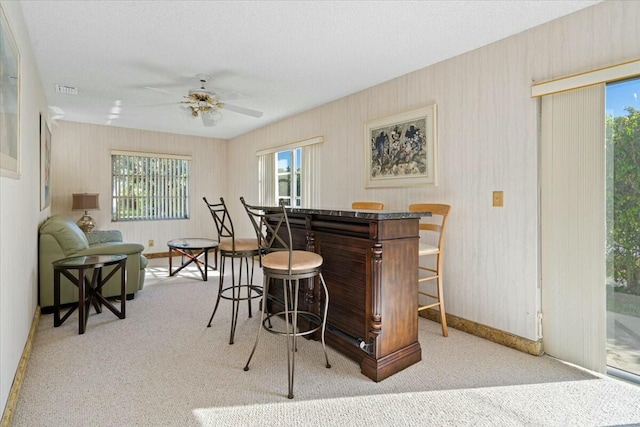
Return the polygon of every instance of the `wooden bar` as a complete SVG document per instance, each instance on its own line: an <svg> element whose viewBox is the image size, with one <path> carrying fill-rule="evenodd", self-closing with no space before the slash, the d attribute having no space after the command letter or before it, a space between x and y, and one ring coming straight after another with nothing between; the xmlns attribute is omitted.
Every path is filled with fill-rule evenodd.
<svg viewBox="0 0 640 427"><path fill-rule="evenodd" d="M380 381L421 360L421 349L418 339L418 261L419 221L421 216L430 216L429 212L362 211L355 210L287 208L295 249L311 250L322 255L324 261L322 270L328 289L330 299L328 313L326 341L329 345L360 363L362 373L375 381ZM302 308L315 313L321 309L319 287L311 284L301 290ZM274 295L281 293L276 287Z"/></svg>

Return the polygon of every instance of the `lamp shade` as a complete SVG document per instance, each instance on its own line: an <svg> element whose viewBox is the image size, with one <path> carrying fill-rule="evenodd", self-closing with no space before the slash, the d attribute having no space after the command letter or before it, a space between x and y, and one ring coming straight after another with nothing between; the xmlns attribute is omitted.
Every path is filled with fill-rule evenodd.
<svg viewBox="0 0 640 427"><path fill-rule="evenodd" d="M74 193L72 201L72 210L99 210L99 193Z"/></svg>

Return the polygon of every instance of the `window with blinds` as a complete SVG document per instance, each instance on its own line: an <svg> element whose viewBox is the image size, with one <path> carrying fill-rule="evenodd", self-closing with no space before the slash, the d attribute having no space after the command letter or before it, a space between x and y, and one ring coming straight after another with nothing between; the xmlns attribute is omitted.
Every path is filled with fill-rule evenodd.
<svg viewBox="0 0 640 427"><path fill-rule="evenodd" d="M187 156L149 153L112 151L112 221L162 220L175 219L189 219L189 185L191 157Z"/></svg>

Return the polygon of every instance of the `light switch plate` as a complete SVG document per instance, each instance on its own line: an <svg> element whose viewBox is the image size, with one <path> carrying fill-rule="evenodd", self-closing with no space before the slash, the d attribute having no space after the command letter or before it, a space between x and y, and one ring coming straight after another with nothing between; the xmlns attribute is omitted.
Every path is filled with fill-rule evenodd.
<svg viewBox="0 0 640 427"><path fill-rule="evenodd" d="M493 194L493 206L496 207L503 207L504 205L504 200L503 191L494 191Z"/></svg>

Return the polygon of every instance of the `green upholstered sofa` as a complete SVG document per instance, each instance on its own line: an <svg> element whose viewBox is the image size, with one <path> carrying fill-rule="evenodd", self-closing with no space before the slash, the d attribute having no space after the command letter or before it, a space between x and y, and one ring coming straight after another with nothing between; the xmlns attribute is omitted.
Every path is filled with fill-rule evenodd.
<svg viewBox="0 0 640 427"><path fill-rule="evenodd" d="M85 234L72 219L59 215L49 217L40 227L39 232L39 305L45 312L52 308L54 303L54 274L52 262L61 259L69 257L97 254L127 254L126 271L126 291L128 299L132 298L136 292L143 289L147 259L141 254L145 247L136 243L126 243L122 241L122 234L119 230L95 231ZM78 288L61 274L61 304L76 302L78 298ZM103 288L103 296L108 297L120 295L121 279L117 273ZM102 275L106 276L111 267L107 267Z"/></svg>

